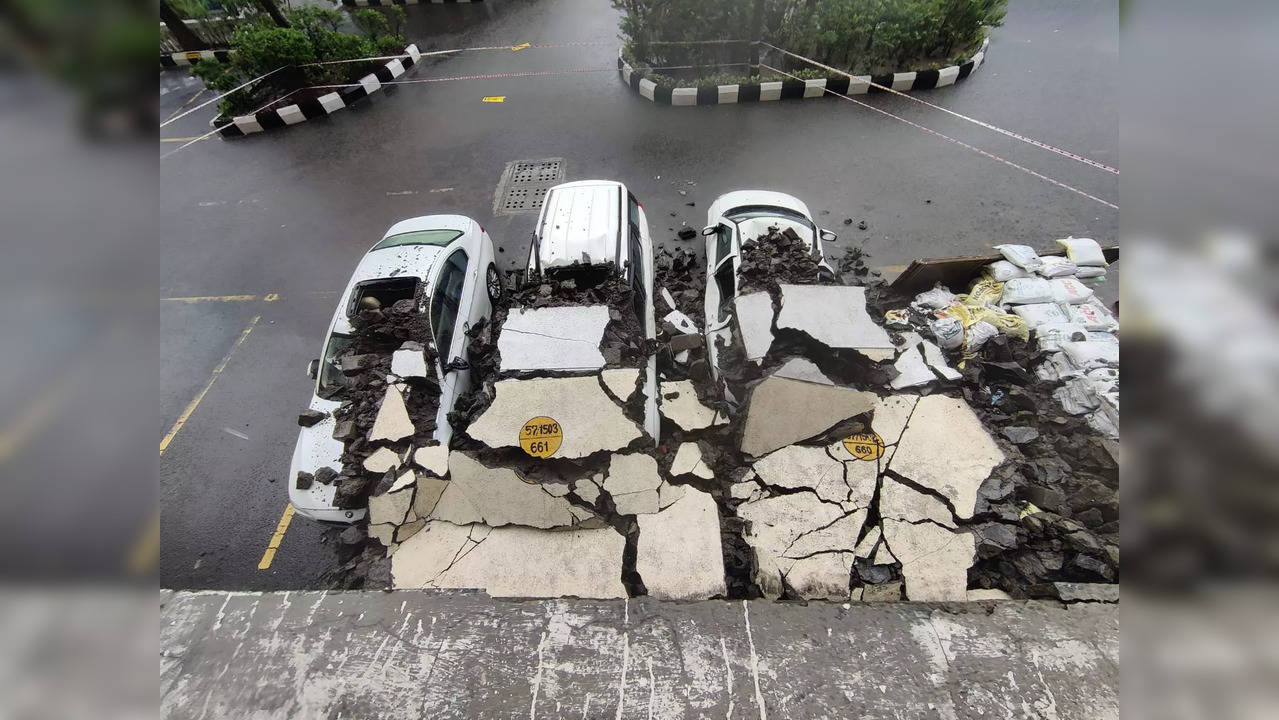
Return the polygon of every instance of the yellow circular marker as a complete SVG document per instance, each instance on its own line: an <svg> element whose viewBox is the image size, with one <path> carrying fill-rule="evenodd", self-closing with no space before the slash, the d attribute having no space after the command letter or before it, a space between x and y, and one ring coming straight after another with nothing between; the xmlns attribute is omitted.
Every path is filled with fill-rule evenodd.
<svg viewBox="0 0 1279 720"><path fill-rule="evenodd" d="M563 436L560 424L552 418L544 416L538 416L529 420L522 426L519 437L520 445L525 452L533 457L546 458L554 454L562 444Z"/></svg>
<svg viewBox="0 0 1279 720"><path fill-rule="evenodd" d="M843 440L843 444L850 454L859 459L870 461L879 459L883 453L885 445L881 437L876 432L864 432L851 435Z"/></svg>

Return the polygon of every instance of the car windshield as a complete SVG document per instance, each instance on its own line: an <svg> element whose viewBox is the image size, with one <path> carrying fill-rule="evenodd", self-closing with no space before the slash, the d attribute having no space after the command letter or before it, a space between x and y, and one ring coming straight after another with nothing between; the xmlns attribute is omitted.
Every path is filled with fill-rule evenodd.
<svg viewBox="0 0 1279 720"><path fill-rule="evenodd" d="M347 380L339 365L339 358L351 345L355 339L351 336L342 334L332 333L329 338L320 367L319 378L319 390L322 395L329 394L340 388L346 387Z"/></svg>
<svg viewBox="0 0 1279 720"><path fill-rule="evenodd" d="M409 232L397 234L385 238L375 245L373 250L412 245L421 245L444 246L461 236L463 232L459 230L447 229L435 229Z"/></svg>
<svg viewBox="0 0 1279 720"><path fill-rule="evenodd" d="M780 217L803 225L811 229L815 227L811 221L800 213L780 207L768 206L749 206L736 208L726 213L725 217L735 222L757 218Z"/></svg>

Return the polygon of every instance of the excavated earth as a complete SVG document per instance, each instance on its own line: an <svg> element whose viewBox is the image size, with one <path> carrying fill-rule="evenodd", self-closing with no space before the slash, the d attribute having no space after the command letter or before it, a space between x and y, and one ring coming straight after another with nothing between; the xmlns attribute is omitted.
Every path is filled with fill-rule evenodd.
<svg viewBox="0 0 1279 720"><path fill-rule="evenodd" d="M370 505L367 522L336 533L343 566L328 580L336 587L476 588L495 596L833 599L838 600L960 600L1042 596L1076 600L1111 600L1118 577L1117 445L1053 401L1057 385L1031 371L1041 356L1026 342L1000 335L962 365L909 330L884 328L884 311L910 302L889 292L856 249L837 261L838 274L823 271L798 239L774 232L743 244L740 289L728 328L715 334L719 368L711 367L702 333L703 270L688 251L661 251L656 258L655 341L646 340L629 285L613 268L577 268L510 288L489 322L470 329L471 387L448 417L456 432L449 448L434 446L433 382L392 375L390 354L424 338L425 316L393 309L359 321L355 355L377 355L360 372L337 417L355 424L337 481L361 486L350 502ZM404 388L412 434L393 441L370 440L388 380ZM922 350L929 381L894 391L901 356ZM648 358L656 360L660 443L645 432ZM559 439L552 452L526 445L524 435L549 430Z"/></svg>

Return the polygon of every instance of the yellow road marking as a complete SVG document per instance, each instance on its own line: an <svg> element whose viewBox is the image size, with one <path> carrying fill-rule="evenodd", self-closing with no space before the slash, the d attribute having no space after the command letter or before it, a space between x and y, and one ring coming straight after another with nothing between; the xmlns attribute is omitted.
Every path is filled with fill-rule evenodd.
<svg viewBox="0 0 1279 720"><path fill-rule="evenodd" d="M502 103L506 100L505 96L487 96L482 98L482 102L487 103Z"/></svg>
<svg viewBox="0 0 1279 720"><path fill-rule="evenodd" d="M258 566L258 570L265 570L269 568L288 528L294 513L294 506L290 503L286 505L275 531L266 549Z"/></svg>
<svg viewBox="0 0 1279 720"><path fill-rule="evenodd" d="M21 416L0 433L0 464L7 462L14 453L27 442L29 438L51 420L71 396L76 383L63 381L58 383L50 390L42 395L40 399L24 410Z"/></svg>
<svg viewBox="0 0 1279 720"><path fill-rule="evenodd" d="M278 293L267 293L263 298L263 302L272 302L277 301L279 297Z"/></svg>
<svg viewBox="0 0 1279 720"><path fill-rule="evenodd" d="M512 51L520 51L528 48L531 46L529 42L526 42L519 45L513 46L511 47Z"/></svg>
<svg viewBox="0 0 1279 720"><path fill-rule="evenodd" d="M126 565L129 572L135 576L144 575L157 565L160 543L160 513L158 507L152 515L128 555Z"/></svg>
<svg viewBox="0 0 1279 720"><path fill-rule="evenodd" d="M169 302L196 303L201 302L247 302L255 300L259 297L255 295L225 295L221 296L208 296L174 297L162 298L162 301ZM278 298L278 294L272 293L275 297Z"/></svg>
<svg viewBox="0 0 1279 720"><path fill-rule="evenodd" d="M248 326L244 329L235 342L214 369L208 381L182 412L172 427L163 438L160 445L160 456L164 453L168 446L205 396L226 366L234 353L241 346L260 319L260 315L252 318Z"/></svg>
<svg viewBox="0 0 1279 720"><path fill-rule="evenodd" d="M180 107L171 114L164 122L171 120L183 111L183 108L188 106L203 94L208 88L202 88L198 91Z"/></svg>
<svg viewBox="0 0 1279 720"><path fill-rule="evenodd" d="M202 139L204 138L201 136L193 136L189 137L169 138L160 138L160 142L187 142Z"/></svg>

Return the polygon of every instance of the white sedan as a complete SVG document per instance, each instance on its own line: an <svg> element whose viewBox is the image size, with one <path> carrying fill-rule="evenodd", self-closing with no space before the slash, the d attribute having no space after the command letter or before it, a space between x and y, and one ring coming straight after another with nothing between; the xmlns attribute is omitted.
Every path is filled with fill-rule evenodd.
<svg viewBox="0 0 1279 720"><path fill-rule="evenodd" d="M306 490L295 487L298 472L314 473L325 466L340 472L344 443L332 437L336 423L333 413L341 404L345 379L338 360L355 339L351 320L363 305L387 307L403 299L417 300L419 312L429 312L431 337L417 340L434 346L439 361L432 370L441 389L435 438L447 445L453 431L446 418L457 398L470 389L472 373L466 368L467 340L465 332L482 319L489 319L493 302L501 297L502 287L490 237L476 221L461 215L431 215L396 222L361 259L335 311L322 350L322 358L311 361L307 374L316 380L309 408L325 415L318 423L301 429L292 459L288 483L290 500L297 513L317 520L348 523L364 518L366 510L336 508L333 503L337 485L314 482Z"/></svg>
<svg viewBox="0 0 1279 720"><path fill-rule="evenodd" d="M772 226L780 231L793 230L809 249L821 269L834 275L824 256L823 241L833 241L837 238L833 232L817 227L807 206L799 199L785 193L763 190L741 190L722 195L713 202L708 211L708 225L701 231L706 240L707 273L704 306L709 362L712 372L718 374L716 338L728 332L731 305L739 290L738 271L742 244L767 234Z"/></svg>

